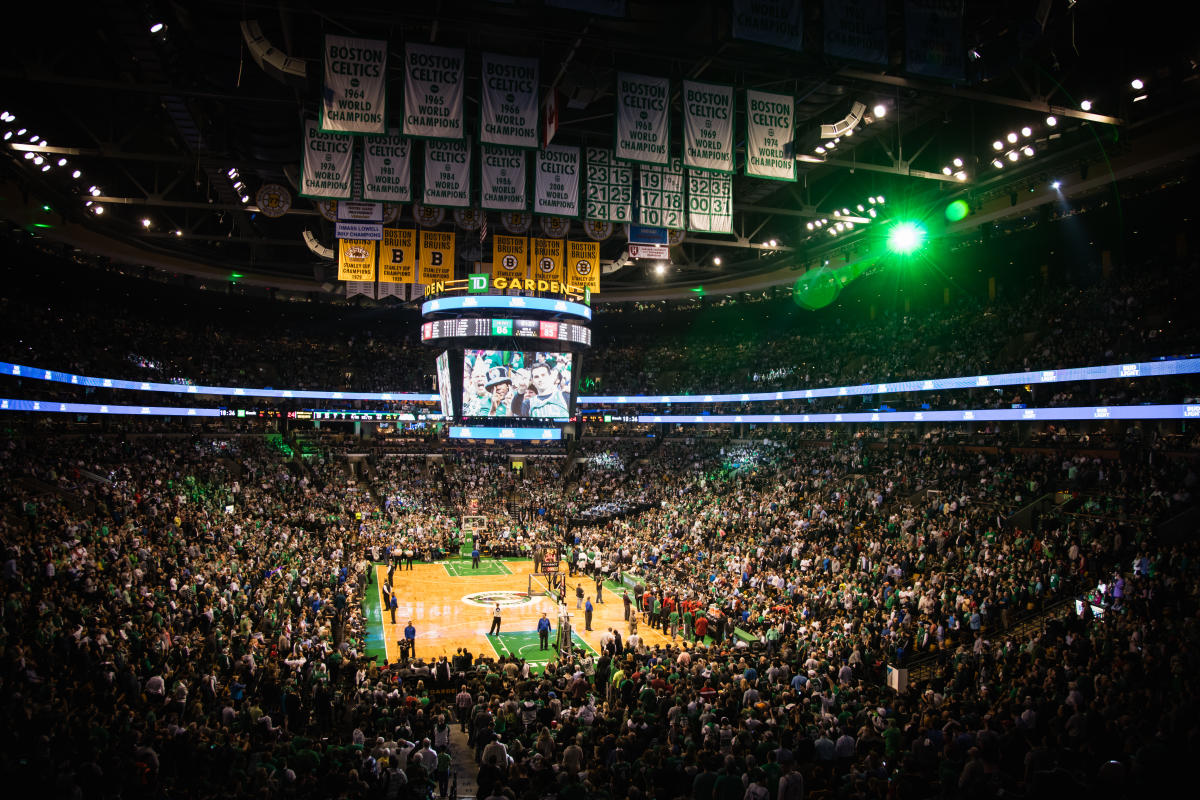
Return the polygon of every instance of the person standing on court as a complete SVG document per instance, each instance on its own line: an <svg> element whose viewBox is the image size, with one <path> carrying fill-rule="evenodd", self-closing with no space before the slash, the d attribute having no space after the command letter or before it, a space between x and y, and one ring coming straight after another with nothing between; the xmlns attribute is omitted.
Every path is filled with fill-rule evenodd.
<svg viewBox="0 0 1200 800"><path fill-rule="evenodd" d="M473 545L473 549L471 554L472 560L472 569L478 569L480 565L480 552L477 545Z"/></svg>
<svg viewBox="0 0 1200 800"><path fill-rule="evenodd" d="M548 643L551 630L551 625L545 612L543 612L537 624L537 630L539 637L540 650L544 651L548 649Z"/></svg>
<svg viewBox="0 0 1200 800"><path fill-rule="evenodd" d="M501 618L501 606L497 603L493 610L493 617L491 627L489 630L489 634L500 634Z"/></svg>
<svg viewBox="0 0 1200 800"><path fill-rule="evenodd" d="M411 620L410 620L404 630L404 637L408 644L409 658L411 659L415 659L415 644L416 630Z"/></svg>
<svg viewBox="0 0 1200 800"><path fill-rule="evenodd" d="M598 572L595 578L596 590L596 604L603 604L602 596L603 586L603 576Z"/></svg>
<svg viewBox="0 0 1200 800"><path fill-rule="evenodd" d="M589 631L593 630L591 626L594 608L590 597L589 596L584 607L585 613L585 630Z"/></svg>
<svg viewBox="0 0 1200 800"><path fill-rule="evenodd" d="M630 619L632 603L627 589L623 594L624 620L628 621Z"/></svg>
<svg viewBox="0 0 1200 800"><path fill-rule="evenodd" d="M397 596L393 593L390 598L388 605L391 617L391 624L396 624L396 612L398 609L398 601Z"/></svg>
<svg viewBox="0 0 1200 800"><path fill-rule="evenodd" d="M575 592L576 596L577 604L577 609L582 608L584 597L584 591L581 584L577 584Z"/></svg>
<svg viewBox="0 0 1200 800"><path fill-rule="evenodd" d="M542 546L539 544L534 547L532 552L533 568L534 574L539 574L542 560L543 558L543 553Z"/></svg>

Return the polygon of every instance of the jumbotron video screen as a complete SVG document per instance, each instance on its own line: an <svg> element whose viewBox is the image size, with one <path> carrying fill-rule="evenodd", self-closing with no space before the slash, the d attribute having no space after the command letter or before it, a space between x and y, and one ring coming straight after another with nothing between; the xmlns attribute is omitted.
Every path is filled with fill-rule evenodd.
<svg viewBox="0 0 1200 800"><path fill-rule="evenodd" d="M572 383L572 354L557 352L466 350L464 354L463 417L552 419L565 420L570 414Z"/></svg>

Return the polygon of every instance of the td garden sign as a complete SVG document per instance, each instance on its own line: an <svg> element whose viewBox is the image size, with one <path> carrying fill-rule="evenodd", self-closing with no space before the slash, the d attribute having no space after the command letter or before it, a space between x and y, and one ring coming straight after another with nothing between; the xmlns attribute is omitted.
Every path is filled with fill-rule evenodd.
<svg viewBox="0 0 1200 800"><path fill-rule="evenodd" d="M501 276L493 276L487 273L471 273L466 280L455 280L434 282L427 285L425 291L426 296L458 293L477 294L485 294L493 291L516 290L564 296L580 300L590 305L591 290L586 287L580 287L556 280L525 278L508 278Z"/></svg>

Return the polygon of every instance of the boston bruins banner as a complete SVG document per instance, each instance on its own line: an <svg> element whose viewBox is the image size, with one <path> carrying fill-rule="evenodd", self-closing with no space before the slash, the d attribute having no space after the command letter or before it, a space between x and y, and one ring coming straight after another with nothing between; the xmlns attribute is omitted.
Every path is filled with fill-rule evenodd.
<svg viewBox="0 0 1200 800"><path fill-rule="evenodd" d="M529 149L536 149L538 145L539 107L538 83L539 69L538 60L482 53L482 90L480 114L480 141L489 144Z"/></svg>
<svg viewBox="0 0 1200 800"><path fill-rule="evenodd" d="M566 266L566 283L577 287L589 289L593 294L600 291L600 262L599 243L594 241L588 242L567 241Z"/></svg>
<svg viewBox="0 0 1200 800"><path fill-rule="evenodd" d="M536 279L563 282L563 262L564 242L560 239L552 239L532 238L531 277Z"/></svg>
<svg viewBox="0 0 1200 800"><path fill-rule="evenodd" d="M339 244L338 280L347 281L368 281L373 282L375 278L376 242L372 240L342 239Z"/></svg>
<svg viewBox="0 0 1200 800"><path fill-rule="evenodd" d="M465 137L463 116L465 50L413 43L407 43L405 50L405 84L403 134L414 137L460 140Z"/></svg>
<svg viewBox="0 0 1200 800"><path fill-rule="evenodd" d="M379 257L379 282L384 283L412 283L416 281L417 250L415 229L402 229L384 228Z"/></svg>
<svg viewBox="0 0 1200 800"><path fill-rule="evenodd" d="M301 195L306 197L340 199L349 199L351 195L352 155L352 138L346 135L322 133L316 120L306 120L305 125L304 155L302 165Z"/></svg>
<svg viewBox="0 0 1200 800"><path fill-rule="evenodd" d="M578 217L580 213L579 200L580 148L553 145L537 152L536 185L534 196L534 213L539 214L557 216Z"/></svg>
<svg viewBox="0 0 1200 800"><path fill-rule="evenodd" d="M381 135L386 132L385 113L385 97L387 57L387 42L327 35L324 44L324 82L322 95L321 126L324 131Z"/></svg>
<svg viewBox="0 0 1200 800"><path fill-rule="evenodd" d="M455 246L455 232L444 232L420 230L419 283L425 285L435 282L452 280L454 276Z"/></svg>
<svg viewBox="0 0 1200 800"><path fill-rule="evenodd" d="M425 143L425 162L423 203L427 206L466 207L470 205L470 165L471 159L470 138L460 142L430 140Z"/></svg>
<svg viewBox="0 0 1200 800"><path fill-rule="evenodd" d="M733 147L734 94L732 87L689 81L683 81L684 167L726 173L734 172Z"/></svg>
<svg viewBox="0 0 1200 800"><path fill-rule="evenodd" d="M615 153L617 159L654 164L667 164L669 159L669 79L626 73L618 73L617 82L616 144Z"/></svg>
<svg viewBox="0 0 1200 800"><path fill-rule="evenodd" d="M523 279L527 277L528 245L529 241L528 237L518 236L494 235L493 240L493 249L492 272L493 278L518 279Z"/></svg>
<svg viewBox="0 0 1200 800"><path fill-rule="evenodd" d="M593 220L629 223L632 219L632 180L633 166L616 162L612 150L587 148L586 218Z"/></svg>
<svg viewBox="0 0 1200 800"><path fill-rule="evenodd" d="M396 203L412 202L411 182L411 168L412 140L401 136L397 129L389 129L387 135L366 137L363 144L363 199Z"/></svg>
<svg viewBox="0 0 1200 800"><path fill-rule="evenodd" d="M691 231L732 234L732 176L693 170L689 170L687 183L688 189L688 204L687 229Z"/></svg>
<svg viewBox="0 0 1200 800"><path fill-rule="evenodd" d="M789 181L796 181L795 155L793 138L794 118L794 96L747 90L747 133L746 148L747 156L745 174L750 176Z"/></svg>
<svg viewBox="0 0 1200 800"><path fill-rule="evenodd" d="M481 148L480 170L481 180L480 203L483 209L506 211L521 211L528 208L528 202L526 184L526 152L508 147L497 147L485 144Z"/></svg>

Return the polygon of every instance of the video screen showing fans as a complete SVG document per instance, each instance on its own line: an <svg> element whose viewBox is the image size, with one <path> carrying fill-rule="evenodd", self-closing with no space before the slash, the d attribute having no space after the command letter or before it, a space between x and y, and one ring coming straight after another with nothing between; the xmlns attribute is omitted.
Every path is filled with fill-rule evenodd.
<svg viewBox="0 0 1200 800"><path fill-rule="evenodd" d="M463 417L550 419L567 419L570 413L572 382L572 354L557 352L466 350L464 354Z"/></svg>
<svg viewBox="0 0 1200 800"><path fill-rule="evenodd" d="M454 415L450 368L450 356L449 351L445 351L436 358L437 387L440 398L441 413L446 420L453 419Z"/></svg>

